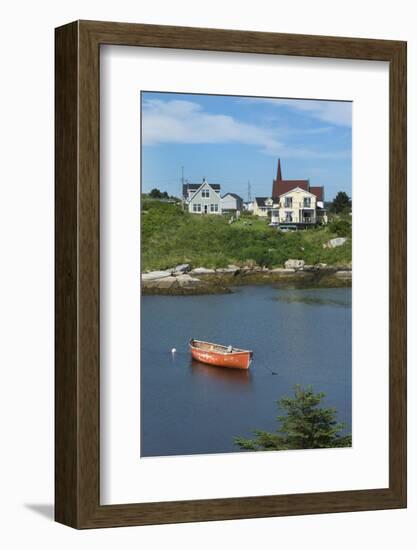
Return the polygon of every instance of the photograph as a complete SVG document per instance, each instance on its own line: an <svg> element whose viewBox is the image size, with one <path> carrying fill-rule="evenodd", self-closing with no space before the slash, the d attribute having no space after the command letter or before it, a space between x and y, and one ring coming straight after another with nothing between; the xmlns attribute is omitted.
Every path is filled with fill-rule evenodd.
<svg viewBox="0 0 417 550"><path fill-rule="evenodd" d="M233 96L150 91L140 91L141 176L137 191L141 193L141 271L140 453L141 457L352 447L352 127L352 101Z"/></svg>
<svg viewBox="0 0 417 550"><path fill-rule="evenodd" d="M9 550L122 550L243 550L280 545L286 550L411 550L416 546L417 482L417 327L417 245L417 155L407 153L417 148L417 9L413 2L336 4L327 0L297 2L212 0L208 5L187 0L142 2L85 0L48 3L48 10L29 0L2 3L2 147L1 274L2 457L0 549Z"/></svg>

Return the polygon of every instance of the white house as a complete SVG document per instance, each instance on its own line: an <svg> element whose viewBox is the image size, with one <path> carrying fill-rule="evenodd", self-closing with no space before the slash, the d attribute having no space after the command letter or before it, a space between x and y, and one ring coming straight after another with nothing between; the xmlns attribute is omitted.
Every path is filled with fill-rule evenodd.
<svg viewBox="0 0 417 550"><path fill-rule="evenodd" d="M261 217L267 217L271 215L272 207L273 209L274 201L269 197L256 197L253 203L253 208L252 210L254 215Z"/></svg>
<svg viewBox="0 0 417 550"><path fill-rule="evenodd" d="M310 186L310 180L284 180L282 176L280 159L278 163L277 177L273 180L272 193L271 197L256 197L253 206L253 213L259 217L270 218L270 223L274 225L281 226L290 225L296 228L299 227L304 228L315 225L327 223L327 215L324 206L324 186Z"/></svg>
<svg viewBox="0 0 417 550"><path fill-rule="evenodd" d="M183 200L185 208L191 213L196 214L208 214L221 215L221 207L220 184L212 184L207 182L206 178L203 178L203 182L199 184L187 183L183 185Z"/></svg>
<svg viewBox="0 0 417 550"><path fill-rule="evenodd" d="M240 212L243 208L243 199L238 195L234 193L226 193L221 199L221 209L223 213L233 213Z"/></svg>
<svg viewBox="0 0 417 550"><path fill-rule="evenodd" d="M327 223L327 216L324 207L324 186L311 186L309 179L295 180L283 180L282 175L280 159L278 159L277 177L273 181L272 191L273 207L271 213L271 223L275 224L284 225L289 224L293 226L306 227L313 225Z"/></svg>
<svg viewBox="0 0 417 550"><path fill-rule="evenodd" d="M299 187L297 187L281 195L279 199L279 223L312 224L317 224L316 207L317 199L315 195Z"/></svg>

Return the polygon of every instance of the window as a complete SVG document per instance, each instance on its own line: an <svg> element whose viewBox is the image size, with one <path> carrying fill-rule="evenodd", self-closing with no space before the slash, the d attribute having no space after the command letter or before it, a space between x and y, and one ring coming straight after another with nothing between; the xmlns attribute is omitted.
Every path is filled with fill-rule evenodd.
<svg viewBox="0 0 417 550"><path fill-rule="evenodd" d="M201 204L193 204L193 212L201 212Z"/></svg>
<svg viewBox="0 0 417 550"><path fill-rule="evenodd" d="M285 202L284 206L288 208L289 206L291 209L292 205L292 197L285 197Z"/></svg>
<svg viewBox="0 0 417 550"><path fill-rule="evenodd" d="M209 198L210 194L210 193L209 189L206 188L202 190L202 197L205 198Z"/></svg>
<svg viewBox="0 0 417 550"><path fill-rule="evenodd" d="M311 198L309 197L304 197L304 208L310 208L311 206Z"/></svg>
<svg viewBox="0 0 417 550"><path fill-rule="evenodd" d="M286 216L285 221L288 222L292 222L293 220L293 213L291 212L286 212L285 214Z"/></svg>
<svg viewBox="0 0 417 550"><path fill-rule="evenodd" d="M214 204L214 211L217 212L218 212L218 204Z"/></svg>
<svg viewBox="0 0 417 550"><path fill-rule="evenodd" d="M214 204L210 204L210 211L213 212L214 212L214 207L215 205Z"/></svg>

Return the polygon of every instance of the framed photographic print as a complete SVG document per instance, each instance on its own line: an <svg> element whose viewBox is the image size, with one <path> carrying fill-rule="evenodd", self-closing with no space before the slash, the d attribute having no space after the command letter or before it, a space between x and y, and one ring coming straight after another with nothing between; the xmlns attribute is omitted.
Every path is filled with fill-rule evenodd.
<svg viewBox="0 0 417 550"><path fill-rule="evenodd" d="M406 74L405 42L85 21L78 21L56 29L56 521L77 528L88 528L398 508L406 507Z"/></svg>

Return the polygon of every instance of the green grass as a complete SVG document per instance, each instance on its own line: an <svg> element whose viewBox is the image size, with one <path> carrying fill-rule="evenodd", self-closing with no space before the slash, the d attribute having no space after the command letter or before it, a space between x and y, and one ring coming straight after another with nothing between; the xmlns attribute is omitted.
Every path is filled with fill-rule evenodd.
<svg viewBox="0 0 417 550"><path fill-rule="evenodd" d="M351 245L350 240L343 246L333 249L324 249L323 244L333 237L344 236L349 232L347 226L340 227L344 234L338 234L337 224L331 224L327 227L294 232L283 233L267 226L269 222L253 217L244 217L232 224L228 223L228 216L209 216L193 215L182 211L181 206L154 201L142 201L142 270L165 269L181 263L190 263L195 267L201 266L210 268L223 267L229 264L243 265L249 262L256 262L259 266L274 267L282 266L288 258L303 259L308 264L325 263L329 265L345 265L351 262Z"/></svg>

